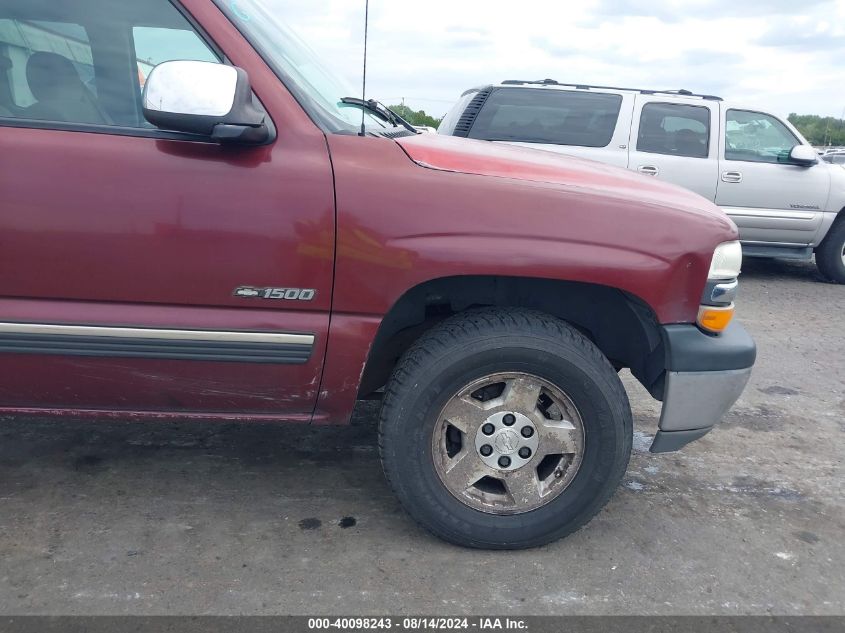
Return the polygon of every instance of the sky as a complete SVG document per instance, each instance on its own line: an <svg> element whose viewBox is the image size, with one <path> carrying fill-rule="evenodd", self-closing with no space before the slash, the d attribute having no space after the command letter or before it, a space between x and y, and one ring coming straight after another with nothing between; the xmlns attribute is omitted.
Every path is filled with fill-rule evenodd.
<svg viewBox="0 0 845 633"><path fill-rule="evenodd" d="M429 0L422 2L370 0L368 71L368 96L390 104L401 102L436 116L444 115L465 89L506 79L554 79L561 82L657 89L685 89L718 96L785 116L792 112L841 117L845 115L845 0ZM363 49L364 0L261 0L308 43L334 72L360 93Z"/></svg>

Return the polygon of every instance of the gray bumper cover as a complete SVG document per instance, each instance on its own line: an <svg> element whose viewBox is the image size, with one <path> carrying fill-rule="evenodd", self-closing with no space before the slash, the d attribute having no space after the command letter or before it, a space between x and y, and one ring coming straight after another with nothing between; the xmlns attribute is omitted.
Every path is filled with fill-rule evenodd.
<svg viewBox="0 0 845 633"><path fill-rule="evenodd" d="M706 335L693 326L669 326L665 327L667 350L667 369L665 379L663 406L658 432L651 447L651 452L666 452L676 450L707 433L735 403L742 393L749 379L756 356L756 347L753 340L741 326L733 324L719 337Z"/></svg>

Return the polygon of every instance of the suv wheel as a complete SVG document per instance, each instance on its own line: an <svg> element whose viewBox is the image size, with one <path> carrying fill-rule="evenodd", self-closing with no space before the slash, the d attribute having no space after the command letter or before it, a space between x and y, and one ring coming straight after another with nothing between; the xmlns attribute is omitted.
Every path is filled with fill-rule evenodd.
<svg viewBox="0 0 845 633"><path fill-rule="evenodd" d="M822 275L830 280L840 284L845 284L845 217L840 217L835 223L821 244L816 250L816 264Z"/></svg>
<svg viewBox="0 0 845 633"><path fill-rule="evenodd" d="M537 546L569 534L588 522L609 500L626 470L631 451L632 421L627 395L612 365L586 337L566 323L541 313L516 309L485 309L454 316L426 333L401 359L387 387L380 419L380 452L385 473L403 506L422 525L441 538L469 547L512 549Z"/></svg>

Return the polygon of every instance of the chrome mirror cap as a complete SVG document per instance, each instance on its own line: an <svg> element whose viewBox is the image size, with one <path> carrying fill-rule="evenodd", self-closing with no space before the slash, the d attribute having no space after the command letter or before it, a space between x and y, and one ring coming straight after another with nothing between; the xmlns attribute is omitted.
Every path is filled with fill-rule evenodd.
<svg viewBox="0 0 845 633"><path fill-rule="evenodd" d="M144 117L155 126L163 130L199 135L222 144L265 144L276 138L271 120L254 98L247 72L240 68L217 63L194 61L168 61L156 66L147 78L142 101Z"/></svg>
<svg viewBox="0 0 845 633"><path fill-rule="evenodd" d="M238 73L234 67L216 63L196 61L169 61L158 65L152 70L145 84L143 103L145 111L184 115L222 117L230 113L234 105L238 79Z"/></svg>

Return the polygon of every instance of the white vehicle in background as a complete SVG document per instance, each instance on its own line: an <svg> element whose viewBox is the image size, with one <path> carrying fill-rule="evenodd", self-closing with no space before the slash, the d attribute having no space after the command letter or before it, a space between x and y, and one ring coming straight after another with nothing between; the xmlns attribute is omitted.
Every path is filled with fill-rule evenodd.
<svg viewBox="0 0 845 633"><path fill-rule="evenodd" d="M845 165L845 149L828 150L822 155L822 159L826 162L837 165Z"/></svg>
<svg viewBox="0 0 845 633"><path fill-rule="evenodd" d="M687 91L660 91L563 84L548 79L537 81L509 81L467 90L441 123L437 133L527 146L591 159L626 168L685 187L720 205L738 226L745 256L810 259L815 252L817 266L826 278L845 284L845 170L826 162L789 122L763 111L728 103L713 95L697 95Z"/></svg>

